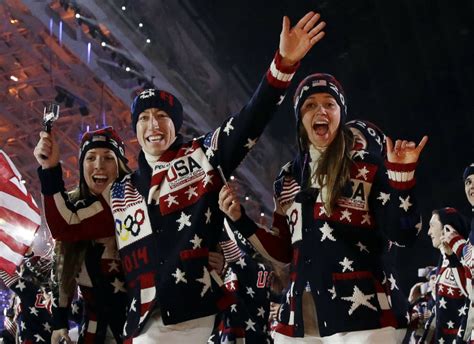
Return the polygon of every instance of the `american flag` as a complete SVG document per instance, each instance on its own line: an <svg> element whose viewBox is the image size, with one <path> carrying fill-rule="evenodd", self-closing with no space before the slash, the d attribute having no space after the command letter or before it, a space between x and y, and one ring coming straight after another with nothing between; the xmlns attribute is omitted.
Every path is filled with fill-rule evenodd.
<svg viewBox="0 0 474 344"><path fill-rule="evenodd" d="M36 233L41 223L40 211L36 203L31 195L26 189L22 182L21 175L11 160L4 151L0 150L0 269L10 274L14 273L18 265L22 262L24 254L31 245L34 239Z"/></svg>
<svg viewBox="0 0 474 344"><path fill-rule="evenodd" d="M125 211L128 205L140 203L142 199L142 197L136 189L129 183L121 183L114 186L112 190L112 208L115 211Z"/></svg>

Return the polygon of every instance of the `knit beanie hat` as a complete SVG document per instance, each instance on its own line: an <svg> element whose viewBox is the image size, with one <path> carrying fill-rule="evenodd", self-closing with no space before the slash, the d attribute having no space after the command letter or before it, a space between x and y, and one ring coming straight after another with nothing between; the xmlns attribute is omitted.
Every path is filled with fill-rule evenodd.
<svg viewBox="0 0 474 344"><path fill-rule="evenodd" d="M363 148L367 151L385 156L386 154L386 136L382 130L374 124L368 121L362 120L352 120L346 123L348 127L357 129L361 132L364 137L368 147Z"/></svg>
<svg viewBox="0 0 474 344"><path fill-rule="evenodd" d="M474 163L471 164L465 168L463 175L463 180L465 181L467 178L469 176L473 174L474 174Z"/></svg>
<svg viewBox="0 0 474 344"><path fill-rule="evenodd" d="M317 93L328 93L334 97L341 109L341 125L344 124L347 116L347 108L345 94L341 84L337 81L335 77L329 74L320 73L316 73L308 76L299 83L294 96L294 109L298 123L300 119L300 109L305 100L311 95Z"/></svg>
<svg viewBox="0 0 474 344"><path fill-rule="evenodd" d="M467 239L469 235L470 230L469 225L465 217L458 212L455 208L447 207L445 208L439 209L435 211L438 215L440 219L441 225L451 225L462 237Z"/></svg>
<svg viewBox="0 0 474 344"><path fill-rule="evenodd" d="M121 160L125 165L129 162L125 155L124 143L113 127L109 126L110 127L105 127L98 130L86 132L83 135L81 140L79 156L79 166L81 178L82 180L82 167L86 152L91 149L96 148L106 148L112 150L115 154L118 160Z"/></svg>
<svg viewBox="0 0 474 344"><path fill-rule="evenodd" d="M183 122L183 107L179 100L172 94L163 90L153 89L146 89L136 96L131 106L131 112L132 128L136 133L136 125L140 114L147 109L154 108L164 111L168 114L174 124L175 132L177 133L181 127Z"/></svg>

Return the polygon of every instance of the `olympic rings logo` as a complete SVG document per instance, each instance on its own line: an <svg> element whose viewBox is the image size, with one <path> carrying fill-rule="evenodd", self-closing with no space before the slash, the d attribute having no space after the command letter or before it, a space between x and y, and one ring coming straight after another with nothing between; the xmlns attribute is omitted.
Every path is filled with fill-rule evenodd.
<svg viewBox="0 0 474 344"><path fill-rule="evenodd" d="M121 219L116 219L115 222L116 231L121 241L128 241L130 237L130 234L135 237L139 234L141 229L141 225L145 222L145 215L143 209L137 209L133 216L129 214L122 223Z"/></svg>

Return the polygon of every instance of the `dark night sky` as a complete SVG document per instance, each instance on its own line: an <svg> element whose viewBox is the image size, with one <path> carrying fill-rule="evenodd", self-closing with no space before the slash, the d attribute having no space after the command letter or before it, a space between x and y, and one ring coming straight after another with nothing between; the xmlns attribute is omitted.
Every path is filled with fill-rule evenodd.
<svg viewBox="0 0 474 344"><path fill-rule="evenodd" d="M474 113L471 101L474 89L473 59L474 55L474 2L463 0L448 3L435 0L412 0L390 1L364 0L325 0L319 1L297 0L261 1L242 0L234 2L209 0L194 0L193 3L216 36L216 49L223 63L238 66L252 87L256 86L278 44L282 15L288 15L293 24L310 9L320 12L327 23L326 36L305 58L293 84L290 94L305 75L316 71L334 74L344 86L349 104L349 118L363 118L376 123L392 138L404 137L418 142L425 133L431 138L421 158L417 172L418 180L417 193L424 220L423 230L413 249L405 250L398 258L404 274L404 289L416 278L416 267L436 262L437 254L426 234L431 210L448 205L455 206L469 215L469 207L464 194L461 176L464 167L474 160ZM282 144L294 144L294 118L288 97L271 126L270 133L281 138Z"/></svg>

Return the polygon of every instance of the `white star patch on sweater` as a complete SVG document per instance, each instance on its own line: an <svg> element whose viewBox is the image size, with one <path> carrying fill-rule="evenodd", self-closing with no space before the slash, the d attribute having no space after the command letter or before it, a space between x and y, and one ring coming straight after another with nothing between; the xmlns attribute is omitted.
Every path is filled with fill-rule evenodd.
<svg viewBox="0 0 474 344"><path fill-rule="evenodd" d="M209 273L205 266L204 268L203 266L203 276L200 278L195 280L203 284L203 288L200 295L202 296L200 297L204 297L205 293L210 289L211 285L211 278Z"/></svg>
<svg viewBox="0 0 474 344"><path fill-rule="evenodd" d="M253 320L249 318L246 322L245 320L246 327L246 331L250 329L253 329L251 330L256 331L255 327L253 327L257 324L256 323L252 321Z"/></svg>
<svg viewBox="0 0 474 344"><path fill-rule="evenodd" d="M185 147L184 155L188 155L190 153L194 152L194 148L191 146L186 148Z"/></svg>
<svg viewBox="0 0 474 344"><path fill-rule="evenodd" d="M24 322L25 321L21 321L20 323L20 327L22 331L26 330L26 326Z"/></svg>
<svg viewBox="0 0 474 344"><path fill-rule="evenodd" d="M110 264L109 262L109 267L108 272L117 271L117 272L120 271L119 268L119 266L115 260L111 260Z"/></svg>
<svg viewBox="0 0 474 344"><path fill-rule="evenodd" d="M342 265L343 269L342 272L345 272L346 270L353 271L355 270L352 267L353 261L350 260L346 257L344 257L343 261L340 261L339 264Z"/></svg>
<svg viewBox="0 0 474 344"><path fill-rule="evenodd" d="M452 295L454 295L454 290L450 287L448 287L447 292L447 294Z"/></svg>
<svg viewBox="0 0 474 344"><path fill-rule="evenodd" d="M181 212L180 217L176 222L180 223L179 224L178 231L180 231L186 226L190 227L191 225L190 219L191 215L187 215L183 212Z"/></svg>
<svg viewBox="0 0 474 344"><path fill-rule="evenodd" d="M138 301L134 298L133 298L131 303L130 308L131 311L136 312L137 310L136 311L136 307L135 304L136 306L136 301Z"/></svg>
<svg viewBox="0 0 474 344"><path fill-rule="evenodd" d="M410 195L408 195L404 200L400 195L399 199L401 203L399 207L405 210L405 212L408 212L408 210L413 204L412 205L409 201L410 199Z"/></svg>
<svg viewBox="0 0 474 344"><path fill-rule="evenodd" d="M120 292L126 292L126 289L124 287L124 283L117 278L115 278L113 283L112 281L111 283L114 288L114 294Z"/></svg>
<svg viewBox="0 0 474 344"><path fill-rule="evenodd" d="M420 215L420 221L415 225L415 229L417 229L417 235L419 235L419 234L422 229L422 219Z"/></svg>
<svg viewBox="0 0 474 344"><path fill-rule="evenodd" d="M356 178L361 177L365 180L367 180L367 175L370 171L365 167L367 166L363 166L363 168L359 169L358 170L358 175L357 173Z"/></svg>
<svg viewBox="0 0 474 344"><path fill-rule="evenodd" d="M335 286L334 286L330 289L327 290L331 293L331 299L334 300L337 296Z"/></svg>
<svg viewBox="0 0 474 344"><path fill-rule="evenodd" d="M186 283L187 283L187 281L185 277L186 272L179 270L181 269L177 268L175 273L172 273L172 276L174 276L176 280L175 279L175 284L177 284L181 282Z"/></svg>
<svg viewBox="0 0 474 344"><path fill-rule="evenodd" d="M172 204L176 204L176 205L180 204L176 201L177 196L174 196L170 194L169 193L167 199L164 200L168 203L167 206L169 208L170 208Z"/></svg>
<svg viewBox="0 0 474 344"><path fill-rule="evenodd" d="M205 154L208 159L210 159L214 156L214 152L213 152L212 148L208 147L210 148L207 148Z"/></svg>
<svg viewBox="0 0 474 344"><path fill-rule="evenodd" d="M251 298L254 298L255 292L252 287L246 287L246 294L251 296Z"/></svg>
<svg viewBox="0 0 474 344"><path fill-rule="evenodd" d="M385 205L390 199L390 194L388 193L380 192L379 197L376 198L381 201L382 205Z"/></svg>
<svg viewBox="0 0 474 344"><path fill-rule="evenodd" d="M189 241L193 244L193 249L196 249L201 247L201 243L203 239L201 238L196 234L195 234L193 239Z"/></svg>
<svg viewBox="0 0 474 344"><path fill-rule="evenodd" d="M443 338L441 337L438 342L438 344L444 344L445 342Z"/></svg>
<svg viewBox="0 0 474 344"><path fill-rule="evenodd" d="M211 175L206 173L203 180L203 184L204 188L206 188L208 184L213 184L212 179L213 176Z"/></svg>
<svg viewBox="0 0 474 344"><path fill-rule="evenodd" d="M30 314L32 314L36 316L38 316L38 310L34 307L29 307L30 311Z"/></svg>
<svg viewBox="0 0 474 344"><path fill-rule="evenodd" d="M232 304L231 307L231 312L237 312L237 304Z"/></svg>
<svg viewBox="0 0 474 344"><path fill-rule="evenodd" d="M36 344L37 343L42 342L46 342L45 339L44 339L38 334L34 334Z"/></svg>
<svg viewBox="0 0 474 344"><path fill-rule="evenodd" d="M360 160L364 160L364 154L370 154L366 151L362 150L359 150L355 151L352 157L353 158L358 157L362 159Z"/></svg>
<svg viewBox="0 0 474 344"><path fill-rule="evenodd" d="M362 220L361 224L365 224L366 222L370 227L371 223L371 219L370 221L371 218L369 213L367 212L366 214L362 215L363 220Z"/></svg>
<svg viewBox="0 0 474 344"><path fill-rule="evenodd" d="M210 209L210 208L209 206L205 214L206 218L206 219L205 223L208 224L211 222L211 217L212 213Z"/></svg>
<svg viewBox="0 0 474 344"><path fill-rule="evenodd" d="M51 325L47 322L42 324L44 331L49 332L51 332Z"/></svg>
<svg viewBox="0 0 474 344"><path fill-rule="evenodd" d="M349 217L353 214L346 208L345 210L341 212L341 216L340 219L341 221L345 219L350 223L351 222L351 218Z"/></svg>
<svg viewBox="0 0 474 344"><path fill-rule="evenodd" d="M348 312L349 316L353 314L355 310L361 306L364 306L377 312L377 308L368 301L376 295L374 294L365 295L357 286L354 286L354 288L352 296L345 297L341 297L342 300L352 302L351 307Z"/></svg>
<svg viewBox="0 0 474 344"><path fill-rule="evenodd" d="M260 307L256 310L258 310L257 316L264 318L265 318L265 309L262 307Z"/></svg>
<svg viewBox="0 0 474 344"><path fill-rule="evenodd" d="M247 143L243 146L249 150L255 146L257 142L257 138L253 139L253 140L249 138L247 139Z"/></svg>
<svg viewBox="0 0 474 344"><path fill-rule="evenodd" d="M454 324L451 320L447 322L447 325L449 329L453 329L454 328Z"/></svg>
<svg viewBox="0 0 474 344"><path fill-rule="evenodd" d="M279 101L277 103L278 106L282 104L285 98L285 95L281 95Z"/></svg>
<svg viewBox="0 0 474 344"><path fill-rule="evenodd" d="M236 262L237 266L238 264L243 270L244 268L247 264L245 262L244 258L242 257Z"/></svg>
<svg viewBox="0 0 474 344"><path fill-rule="evenodd" d="M76 303L72 303L71 306L71 310L72 314L78 314L79 312L79 307Z"/></svg>
<svg viewBox="0 0 474 344"><path fill-rule="evenodd" d="M324 216L328 216L328 212L327 214L325 207L322 205L321 205L319 213L319 216L326 215Z"/></svg>
<svg viewBox="0 0 474 344"><path fill-rule="evenodd" d="M392 290L396 289L399 290L399 288L396 283L396 279L394 278L393 274L390 274L390 278L389 276L388 280L390 283L390 289Z"/></svg>
<svg viewBox="0 0 474 344"><path fill-rule="evenodd" d="M223 131L224 132L229 136L230 135L230 131L234 130L234 127L232 126L232 122L234 119L234 117L231 117L228 122L227 122Z"/></svg>
<svg viewBox="0 0 474 344"><path fill-rule="evenodd" d="M363 244L363 243L359 241L356 245L358 248L359 246L360 252L366 251L364 252L370 253L366 246L364 245Z"/></svg>
<svg viewBox="0 0 474 344"><path fill-rule="evenodd" d="M466 315L466 310L467 312L468 308L465 304L462 308L458 309L459 315L460 318L462 315Z"/></svg>
<svg viewBox="0 0 474 344"><path fill-rule="evenodd" d="M186 195L188 195L188 200L189 200L194 196L198 196L197 192L196 191L197 187L189 186L189 187L185 192Z"/></svg>
<svg viewBox="0 0 474 344"><path fill-rule="evenodd" d="M26 287L25 283L21 280L19 280L15 288L20 289L18 290L23 291L23 289L27 288Z"/></svg>
<svg viewBox="0 0 474 344"><path fill-rule="evenodd" d="M321 242L327 239L328 239L331 241L336 241L336 238L330 233L332 233L334 229L333 229L329 226L327 222L325 222L323 226L318 229L322 232Z"/></svg>
<svg viewBox="0 0 474 344"><path fill-rule="evenodd" d="M446 305L447 303L445 299L443 298L445 297L441 297L441 299L439 301L439 307L442 308L447 309Z"/></svg>

